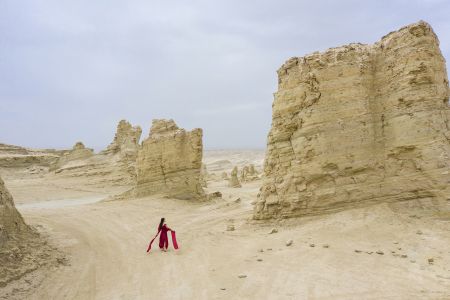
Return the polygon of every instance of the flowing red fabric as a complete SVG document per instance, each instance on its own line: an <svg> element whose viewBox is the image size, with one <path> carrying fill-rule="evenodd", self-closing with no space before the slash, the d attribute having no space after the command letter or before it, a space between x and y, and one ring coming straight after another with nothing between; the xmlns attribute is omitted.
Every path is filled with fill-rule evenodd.
<svg viewBox="0 0 450 300"><path fill-rule="evenodd" d="M176 233L175 231L171 231L171 235L174 248L177 249L179 248L177 242L176 237Z"/></svg>
<svg viewBox="0 0 450 300"><path fill-rule="evenodd" d="M160 237L159 244L160 249L167 249L168 247L168 238L167 231L171 231L171 236L174 249L178 249L179 247L176 238L176 232L170 229L165 224L160 228L159 228L157 233L153 239L151 240L147 249L147 253L148 252L152 249L151 248L153 242L157 237L160 233Z"/></svg>
<svg viewBox="0 0 450 300"><path fill-rule="evenodd" d="M153 242L159 234L161 230L158 230L158 231L154 238L150 241L147 251L148 253L151 249L151 246Z"/></svg>

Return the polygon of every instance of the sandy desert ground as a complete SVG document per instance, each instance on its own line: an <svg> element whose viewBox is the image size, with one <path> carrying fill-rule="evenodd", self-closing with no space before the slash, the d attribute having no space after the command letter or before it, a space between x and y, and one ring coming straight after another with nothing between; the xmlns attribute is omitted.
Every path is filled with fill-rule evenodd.
<svg viewBox="0 0 450 300"><path fill-rule="evenodd" d="M253 202L261 184L260 180L243 184L243 188L229 188L224 180L208 180L208 192L221 191L224 198L208 202L193 202L153 197L107 201L101 200L124 191L124 187L96 187L80 179L57 178L52 175L29 175L23 174L2 174L15 199L16 205L28 223L36 228L66 256L58 261L58 267L48 267L31 273L0 290L0 299L450 299L450 214L423 208L426 203L411 202L392 205L387 204L345 211L331 215L266 222L252 221ZM231 166L252 163L261 169L264 151L218 151L206 151L204 160L210 173L230 172ZM170 227L176 230L181 249L164 252L154 248L149 254L145 252L148 242L155 233L159 218L165 216ZM234 225L235 231L227 231L228 225ZM292 246L285 245L288 240L293 240ZM274 227L278 233L270 233Z"/></svg>

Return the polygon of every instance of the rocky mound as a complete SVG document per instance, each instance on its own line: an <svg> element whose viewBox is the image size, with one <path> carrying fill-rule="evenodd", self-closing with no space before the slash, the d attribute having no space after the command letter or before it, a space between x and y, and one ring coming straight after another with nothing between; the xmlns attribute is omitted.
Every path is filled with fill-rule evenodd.
<svg viewBox="0 0 450 300"><path fill-rule="evenodd" d="M157 194L161 194L171 197L181 199L203 199L205 195L200 182L203 152L202 135L202 130L197 128L191 131L187 131L178 127L173 120L153 120L150 132L149 137L143 141L141 149L139 150L136 164L137 170L137 177L136 196L143 196Z"/></svg>
<svg viewBox="0 0 450 300"><path fill-rule="evenodd" d="M70 151L61 156L55 163L55 164L51 166L50 170L55 170L60 168L72 161L88 159L89 158L94 154L93 149L89 148L86 148L84 144L81 142L77 142Z"/></svg>
<svg viewBox="0 0 450 300"><path fill-rule="evenodd" d="M12 196L6 188L2 179L0 177L0 288L4 288L11 281L16 280L44 265L54 264L56 260L51 260L52 256L57 255L55 249L50 247L33 229L26 225L22 217L15 207Z"/></svg>
<svg viewBox="0 0 450 300"><path fill-rule="evenodd" d="M0 168L14 169L21 168L26 168L34 166L37 167L45 167L47 168L54 164L67 150L41 149L31 149L13 145L4 144L0 143Z"/></svg>
<svg viewBox="0 0 450 300"><path fill-rule="evenodd" d="M328 212L371 203L412 200L423 201L450 198L450 129L449 90L445 62L440 50L438 39L430 26L423 21L400 29L387 35L373 45L353 44L290 59L278 70L278 87L273 105L272 126L269 134L264 169L265 179L254 210L254 218L289 217Z"/></svg>
<svg viewBox="0 0 450 300"><path fill-rule="evenodd" d="M16 209L14 205L13 199L10 193L6 188L2 179L0 177L0 247L1 249L8 240L13 239L30 232L30 228L25 224L22 217Z"/></svg>

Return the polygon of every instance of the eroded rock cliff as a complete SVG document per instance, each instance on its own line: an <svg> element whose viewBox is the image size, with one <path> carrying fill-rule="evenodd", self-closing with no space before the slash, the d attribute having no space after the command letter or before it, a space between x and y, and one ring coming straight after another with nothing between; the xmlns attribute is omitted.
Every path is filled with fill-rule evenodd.
<svg viewBox="0 0 450 300"><path fill-rule="evenodd" d="M278 87L273 105L272 126L269 134L264 169L264 182L254 209L254 218L289 217L328 212L371 203L408 200L431 201L450 198L450 129L449 90L445 62L440 50L437 37L429 25L421 21L389 34L373 45L352 44L290 59L278 70Z"/></svg>
<svg viewBox="0 0 450 300"><path fill-rule="evenodd" d="M136 196L143 196L157 194L161 194L169 197L181 199L203 199L205 195L200 183L203 150L202 137L202 130L197 128L191 131L187 131L177 126L173 120L153 120L148 139L144 140L138 154L136 165L137 169L137 177Z"/></svg>
<svg viewBox="0 0 450 300"><path fill-rule="evenodd" d="M6 188L2 179L0 177L0 249L5 244L7 240L17 238L24 234L28 233L30 229L24 222L22 217L16 209L14 205L13 199L10 193Z"/></svg>

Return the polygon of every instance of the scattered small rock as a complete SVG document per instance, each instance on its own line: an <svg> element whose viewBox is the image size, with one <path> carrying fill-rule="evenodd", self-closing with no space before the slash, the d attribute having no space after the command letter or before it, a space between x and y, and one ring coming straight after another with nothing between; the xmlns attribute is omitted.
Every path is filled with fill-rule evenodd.
<svg viewBox="0 0 450 300"><path fill-rule="evenodd" d="M329 245L327 244L325 244L321 247L325 248L329 248Z"/></svg>
<svg viewBox="0 0 450 300"><path fill-rule="evenodd" d="M380 250L376 251L376 253L380 255L384 255L384 252Z"/></svg>
<svg viewBox="0 0 450 300"><path fill-rule="evenodd" d="M259 262L263 261L263 259L259 258L256 260Z"/></svg>
<svg viewBox="0 0 450 300"><path fill-rule="evenodd" d="M361 251L363 250L355 249L354 252L359 253L363 252Z"/></svg>
<svg viewBox="0 0 450 300"><path fill-rule="evenodd" d="M414 260L410 260L411 263L416 263L416 261Z"/></svg>
<svg viewBox="0 0 450 300"><path fill-rule="evenodd" d="M286 242L286 246L291 246L293 244L293 240L292 239L287 241Z"/></svg>
<svg viewBox="0 0 450 300"><path fill-rule="evenodd" d="M316 244L312 243L308 246L313 247L315 247L315 245Z"/></svg>
<svg viewBox="0 0 450 300"><path fill-rule="evenodd" d="M416 233L416 234L421 235L424 233L420 230L419 229Z"/></svg>
<svg viewBox="0 0 450 300"><path fill-rule="evenodd" d="M234 200L234 203L240 203L241 202L241 198L238 198Z"/></svg>
<svg viewBox="0 0 450 300"><path fill-rule="evenodd" d="M221 290L226 290L226 288L221 288Z"/></svg>
<svg viewBox="0 0 450 300"><path fill-rule="evenodd" d="M396 244L400 244L399 243L398 241L396 241L392 243Z"/></svg>
<svg viewBox="0 0 450 300"><path fill-rule="evenodd" d="M227 231L234 231L235 229L234 225L228 225L227 227Z"/></svg>
<svg viewBox="0 0 450 300"><path fill-rule="evenodd" d="M373 251L367 251L366 253L370 255L373 254Z"/></svg>
<svg viewBox="0 0 450 300"><path fill-rule="evenodd" d="M272 230L268 233L271 234L278 233L278 229L276 228L272 228Z"/></svg>
<svg viewBox="0 0 450 300"><path fill-rule="evenodd" d="M433 264L434 262L434 258L428 258L428 262L429 264Z"/></svg>
<svg viewBox="0 0 450 300"><path fill-rule="evenodd" d="M244 274L240 274L239 276L238 274L238 278L245 278L248 276Z"/></svg>
<svg viewBox="0 0 450 300"><path fill-rule="evenodd" d="M401 257L403 258L407 258L407 255L406 254L402 254Z"/></svg>
<svg viewBox="0 0 450 300"><path fill-rule="evenodd" d="M258 252L263 252L265 251L261 248L262 249L258 249Z"/></svg>
<svg viewBox="0 0 450 300"><path fill-rule="evenodd" d="M207 195L207 199L210 200L222 198L222 193L218 191L211 193Z"/></svg>
<svg viewBox="0 0 450 300"><path fill-rule="evenodd" d="M272 248L268 248L265 250L272 251Z"/></svg>

